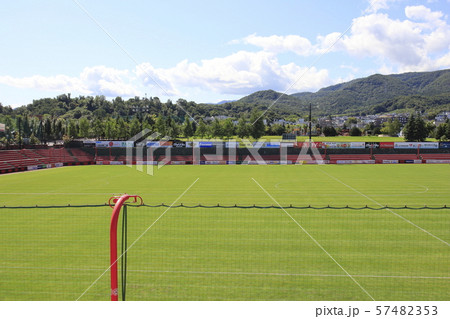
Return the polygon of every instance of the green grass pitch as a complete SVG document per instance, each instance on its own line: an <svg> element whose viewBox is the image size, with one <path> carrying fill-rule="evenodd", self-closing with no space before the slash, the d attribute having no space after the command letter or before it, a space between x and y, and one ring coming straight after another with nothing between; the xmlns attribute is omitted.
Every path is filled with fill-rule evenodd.
<svg viewBox="0 0 450 319"><path fill-rule="evenodd" d="M128 207L129 239L127 293L127 300L450 300L450 210L334 210L256 209ZM0 176L0 205L8 206L103 204L113 195L124 193L141 195L146 204L262 205L329 206L450 206L450 170L448 165L406 165L201 166L165 166L150 175L125 166L90 166L68 167ZM110 207L68 208L0 209L0 300L109 300L109 224L111 211Z"/></svg>

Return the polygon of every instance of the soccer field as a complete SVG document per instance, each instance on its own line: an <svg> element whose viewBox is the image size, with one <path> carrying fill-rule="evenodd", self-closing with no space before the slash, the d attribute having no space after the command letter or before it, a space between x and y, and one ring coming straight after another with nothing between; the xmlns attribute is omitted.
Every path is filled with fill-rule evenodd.
<svg viewBox="0 0 450 319"><path fill-rule="evenodd" d="M127 286L127 300L448 300L450 296L450 209L397 209L401 206L435 208L450 204L450 170L448 165L340 165L261 166L165 166L150 175L125 166L89 166L69 167L0 176L0 206L31 206L72 205L65 208L1 208L0 243L0 300L109 300L109 225L111 209L107 206L77 208L73 205L104 204L112 195L125 193L141 195L147 205L166 204L160 207L128 207L129 244ZM183 205L275 206L271 208L197 208L177 207ZM297 209L288 206L295 206L332 207L321 209Z"/></svg>

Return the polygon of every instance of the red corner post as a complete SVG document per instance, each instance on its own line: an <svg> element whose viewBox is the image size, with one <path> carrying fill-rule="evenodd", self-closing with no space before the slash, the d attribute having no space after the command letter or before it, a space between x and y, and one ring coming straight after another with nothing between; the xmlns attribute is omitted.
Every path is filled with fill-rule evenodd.
<svg viewBox="0 0 450 319"><path fill-rule="evenodd" d="M142 205L142 200L141 196L125 194L121 196L111 197L109 201L110 207L114 208L113 209L110 227L110 261L111 283L111 301L118 301L118 268L117 263L118 259L117 252L117 226L120 213L122 207L127 200L131 198L136 203L139 197Z"/></svg>

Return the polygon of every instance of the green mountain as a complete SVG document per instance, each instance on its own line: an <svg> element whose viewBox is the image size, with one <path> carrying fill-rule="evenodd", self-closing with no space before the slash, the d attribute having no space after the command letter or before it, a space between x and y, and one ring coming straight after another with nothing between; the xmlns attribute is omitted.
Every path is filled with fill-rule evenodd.
<svg viewBox="0 0 450 319"><path fill-rule="evenodd" d="M450 110L450 69L432 72L421 72L387 75L377 74L324 88L315 93L305 92L288 95L271 90L259 91L235 101L228 102L224 101L219 104L198 104L192 101L180 99L174 103L170 100L163 102L156 97L143 99L138 97L125 100L119 97L110 101L103 96L85 96L73 97L69 94L63 94L53 98L38 99L27 105L14 109L0 105L0 122L3 116L9 116L24 115L44 118L48 117L68 120L84 118L91 120L96 118L117 117L129 118L136 116L140 118L148 118L150 122L154 116L170 117L181 124L186 118L185 110L196 119L224 115L236 118L242 117L249 118L251 113L255 110L263 111L267 119L304 117L308 115L309 105L313 106L313 116L344 115L352 116L390 112L408 112L415 111L426 112L430 118L439 112Z"/></svg>
<svg viewBox="0 0 450 319"><path fill-rule="evenodd" d="M424 101L420 106L426 111L428 102L435 107L438 101L448 104L448 99L450 90L450 70L443 70L431 72L419 72L389 75L383 75L377 74L324 88L315 93L299 93L291 95L302 101L301 105L307 102L312 103L318 107L320 113L324 115L355 114L364 113L369 114L376 112L375 106L385 103L391 104L390 112L399 109L405 109L415 105L411 100L416 100L420 96ZM391 107L395 104L395 108Z"/></svg>
<svg viewBox="0 0 450 319"><path fill-rule="evenodd" d="M223 107L236 112L248 112L254 108L265 109L270 108L270 112L275 116L297 115L304 116L308 111L308 107L310 103L314 106L313 111L315 116L373 114L396 111L407 111L414 110L438 113L441 110L450 110L450 69L431 72L418 72L389 75L377 74L324 88L315 93L305 92L287 95L272 90L258 91L232 103L226 103Z"/></svg>

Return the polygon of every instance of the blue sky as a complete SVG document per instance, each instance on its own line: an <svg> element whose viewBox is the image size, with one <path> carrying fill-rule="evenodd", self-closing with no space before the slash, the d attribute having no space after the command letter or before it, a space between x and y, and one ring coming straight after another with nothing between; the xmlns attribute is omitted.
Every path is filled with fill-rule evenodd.
<svg viewBox="0 0 450 319"><path fill-rule="evenodd" d="M2 3L0 14L0 103L14 107L29 103L34 99L68 93L73 95L104 95L108 97L157 96L164 100L182 98L199 102L217 102L221 100L236 99L259 90L272 89L289 94L306 91L315 91L326 86L376 73L386 74L413 71L428 71L450 68L450 0L393 0L241 1L123 1L49 0L35 1L21 0Z"/></svg>

